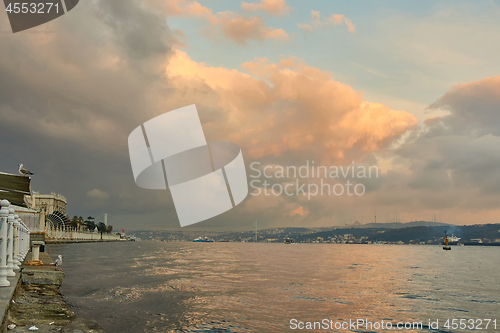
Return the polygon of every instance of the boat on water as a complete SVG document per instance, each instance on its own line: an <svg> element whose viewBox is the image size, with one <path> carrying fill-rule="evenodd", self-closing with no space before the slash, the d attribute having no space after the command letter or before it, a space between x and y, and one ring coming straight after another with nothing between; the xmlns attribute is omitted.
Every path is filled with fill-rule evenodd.
<svg viewBox="0 0 500 333"><path fill-rule="evenodd" d="M454 245L459 245L459 242L461 238L456 236L453 233L452 235L447 237L448 239L448 244L449 246ZM444 243L443 241L443 245L445 245Z"/></svg>
<svg viewBox="0 0 500 333"><path fill-rule="evenodd" d="M295 244L295 241L294 240L289 238L285 238L284 243L287 244Z"/></svg>
<svg viewBox="0 0 500 333"><path fill-rule="evenodd" d="M210 238L203 236L204 237L199 237L193 240L193 242L214 242L214 240Z"/></svg>
<svg viewBox="0 0 500 333"><path fill-rule="evenodd" d="M220 239L219 242L229 242L229 240L227 239Z"/></svg>
<svg viewBox="0 0 500 333"><path fill-rule="evenodd" d="M445 233L445 246L443 246L443 250L451 250L451 246L449 246L449 242L448 237L446 234L446 230Z"/></svg>

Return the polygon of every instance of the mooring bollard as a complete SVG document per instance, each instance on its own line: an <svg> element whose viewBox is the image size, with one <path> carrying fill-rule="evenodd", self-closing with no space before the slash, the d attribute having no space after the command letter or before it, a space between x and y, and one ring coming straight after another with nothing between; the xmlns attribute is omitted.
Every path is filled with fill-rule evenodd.
<svg viewBox="0 0 500 333"><path fill-rule="evenodd" d="M13 271L14 267L13 252L13 224L15 219L14 214L15 212L13 208L9 208L9 213L7 223L8 227L7 232L7 268L8 266L7 275L10 276L15 276L15 272Z"/></svg>
<svg viewBox="0 0 500 333"><path fill-rule="evenodd" d="M45 241L32 241L28 244L31 246L31 250L32 256L31 260L26 263L26 265L43 265L43 263L39 258L40 246L45 245ZM27 237L29 241L29 231L26 227L26 229L28 233Z"/></svg>
<svg viewBox="0 0 500 333"><path fill-rule="evenodd" d="M7 230L10 202L4 199L0 201L0 207L1 205L0 214L0 286L10 286L10 282L7 279L7 269L8 271L7 262Z"/></svg>
<svg viewBox="0 0 500 333"><path fill-rule="evenodd" d="M43 265L39 258L40 248L41 245L45 245L43 241L33 241L32 244L32 260L31 260L26 264L29 265Z"/></svg>

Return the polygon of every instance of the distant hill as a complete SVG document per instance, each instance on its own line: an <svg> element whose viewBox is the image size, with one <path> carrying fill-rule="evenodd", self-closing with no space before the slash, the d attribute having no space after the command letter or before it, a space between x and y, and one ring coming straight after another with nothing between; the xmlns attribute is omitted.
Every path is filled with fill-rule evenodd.
<svg viewBox="0 0 500 333"><path fill-rule="evenodd" d="M428 226L455 226L452 224L438 222L420 221L411 221L413 222L400 223L402 222L384 223L376 223L360 224L348 225L348 227L355 228L378 228L397 229L409 227Z"/></svg>
<svg viewBox="0 0 500 333"><path fill-rule="evenodd" d="M384 241L391 242L402 241L406 243L411 241L424 242L432 241L433 242L441 242L443 238L445 229L449 235L454 235L461 238L460 242L468 242L472 239L487 239L497 242L500 237L500 224L490 224L466 226L438 225L439 226L406 226L409 224L402 224L406 227L398 228L369 228L357 227L353 228L349 227L335 229L327 231L305 234L296 237L296 241L314 240L320 237L324 239L344 234L351 234L358 239L363 236L372 241Z"/></svg>

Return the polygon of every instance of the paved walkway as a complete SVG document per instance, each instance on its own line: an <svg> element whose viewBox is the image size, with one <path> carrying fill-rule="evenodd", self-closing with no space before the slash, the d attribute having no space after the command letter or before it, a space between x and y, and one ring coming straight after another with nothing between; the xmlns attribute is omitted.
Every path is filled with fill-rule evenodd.
<svg viewBox="0 0 500 333"><path fill-rule="evenodd" d="M2 319L0 323L3 323L10 303L13 297L15 291L18 286L18 284L20 280L20 275L18 271L14 271L16 272L16 276L14 277L9 277L8 279L10 283L10 286L6 287L0 287L0 313L2 317Z"/></svg>

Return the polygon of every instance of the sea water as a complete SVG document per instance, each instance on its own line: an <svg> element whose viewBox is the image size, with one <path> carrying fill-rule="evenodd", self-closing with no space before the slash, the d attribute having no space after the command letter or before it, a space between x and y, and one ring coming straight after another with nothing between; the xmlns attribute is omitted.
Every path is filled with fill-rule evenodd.
<svg viewBox="0 0 500 333"><path fill-rule="evenodd" d="M80 317L94 319L108 332L289 332L298 331L363 332L378 332L390 330L398 331L397 327L405 327L404 332L434 331L439 332L475 331L488 332L500 331L500 247L455 247L450 251L443 251L441 246L407 245L302 244L290 245L274 243L207 243L142 241L136 242L69 244L49 247L50 256L64 255L63 269L66 275L61 290L71 309ZM352 326L363 322L372 326ZM491 320L486 328L486 320Z"/></svg>

